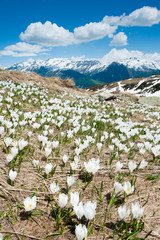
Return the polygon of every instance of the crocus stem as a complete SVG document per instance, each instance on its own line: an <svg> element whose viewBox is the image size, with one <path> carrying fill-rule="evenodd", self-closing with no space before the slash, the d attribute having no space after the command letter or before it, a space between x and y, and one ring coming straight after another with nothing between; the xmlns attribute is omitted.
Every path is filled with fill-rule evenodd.
<svg viewBox="0 0 160 240"><path fill-rule="evenodd" d="M87 219L86 226L87 228L90 220L88 219Z"/></svg>

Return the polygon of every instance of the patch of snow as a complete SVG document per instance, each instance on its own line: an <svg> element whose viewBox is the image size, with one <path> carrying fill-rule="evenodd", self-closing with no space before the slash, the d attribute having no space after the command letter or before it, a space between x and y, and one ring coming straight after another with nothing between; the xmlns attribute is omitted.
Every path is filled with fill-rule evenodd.
<svg viewBox="0 0 160 240"><path fill-rule="evenodd" d="M118 88L120 92L124 92L124 90L120 82L118 82Z"/></svg>
<svg viewBox="0 0 160 240"><path fill-rule="evenodd" d="M147 93L147 92L143 95L146 97L160 97L160 90L158 91L157 91L153 93Z"/></svg>

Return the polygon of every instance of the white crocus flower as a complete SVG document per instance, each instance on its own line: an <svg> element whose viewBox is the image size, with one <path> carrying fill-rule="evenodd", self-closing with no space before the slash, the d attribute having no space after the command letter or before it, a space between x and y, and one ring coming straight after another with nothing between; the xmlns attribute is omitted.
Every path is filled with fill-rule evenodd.
<svg viewBox="0 0 160 240"><path fill-rule="evenodd" d="M9 172L9 177L11 181L14 181L17 175L17 171L13 171L12 168Z"/></svg>
<svg viewBox="0 0 160 240"><path fill-rule="evenodd" d="M73 186L74 181L75 183L74 176L67 176L67 184L69 188L72 184Z"/></svg>
<svg viewBox="0 0 160 240"><path fill-rule="evenodd" d="M130 182L125 182L123 186L123 188L127 195L130 194L132 194L134 191L134 187L133 185L132 187Z"/></svg>
<svg viewBox="0 0 160 240"><path fill-rule="evenodd" d="M63 158L63 162L66 164L69 158L67 155L64 155Z"/></svg>
<svg viewBox="0 0 160 240"><path fill-rule="evenodd" d="M77 164L74 160L74 162L70 163L70 165L72 169L72 170L76 170L77 168Z"/></svg>
<svg viewBox="0 0 160 240"><path fill-rule="evenodd" d="M139 151L143 156L146 151L146 149L144 148L140 148Z"/></svg>
<svg viewBox="0 0 160 240"><path fill-rule="evenodd" d="M136 170L137 165L136 162L132 161L129 161L128 166L131 173L132 173L135 168Z"/></svg>
<svg viewBox="0 0 160 240"><path fill-rule="evenodd" d="M52 150L51 148L47 147L46 146L44 150L45 150L46 157L47 157L51 154Z"/></svg>
<svg viewBox="0 0 160 240"><path fill-rule="evenodd" d="M51 172L52 168L52 163L48 163L47 165L46 163L45 170L46 174L49 174Z"/></svg>
<svg viewBox="0 0 160 240"><path fill-rule="evenodd" d="M87 162L84 162L84 164L85 168L88 173L92 173L92 166L90 160L87 164Z"/></svg>
<svg viewBox="0 0 160 240"><path fill-rule="evenodd" d="M93 134L96 130L96 128L92 128L92 132Z"/></svg>
<svg viewBox="0 0 160 240"><path fill-rule="evenodd" d="M118 209L118 212L121 219L123 219L129 216L130 212L130 210L127 210L125 205L122 207L121 205Z"/></svg>
<svg viewBox="0 0 160 240"><path fill-rule="evenodd" d="M48 135L48 131L46 130L44 131L43 132L44 136L47 136Z"/></svg>
<svg viewBox="0 0 160 240"><path fill-rule="evenodd" d="M114 147L114 145L109 145L110 150L113 151Z"/></svg>
<svg viewBox="0 0 160 240"><path fill-rule="evenodd" d="M25 141L24 139L20 139L22 140L19 140L18 144L19 146L20 151L21 150L28 145L28 141Z"/></svg>
<svg viewBox="0 0 160 240"><path fill-rule="evenodd" d="M11 150L11 154L15 157L16 156L18 152L18 148L16 147L12 147Z"/></svg>
<svg viewBox="0 0 160 240"><path fill-rule="evenodd" d="M120 161L116 162L116 170L117 172L121 171L122 166L123 168L123 163L119 163L121 162Z"/></svg>
<svg viewBox="0 0 160 240"><path fill-rule="evenodd" d="M52 194L54 194L59 191L60 188L59 187L57 183L55 182L54 182L50 184L50 189Z"/></svg>
<svg viewBox="0 0 160 240"><path fill-rule="evenodd" d="M62 137L64 136L64 132L62 132L60 133Z"/></svg>
<svg viewBox="0 0 160 240"><path fill-rule="evenodd" d="M114 183L115 195L119 192L123 190L123 186L118 182L116 182Z"/></svg>
<svg viewBox="0 0 160 240"><path fill-rule="evenodd" d="M11 162L13 160L14 156L12 154L8 154L6 157L7 162Z"/></svg>
<svg viewBox="0 0 160 240"><path fill-rule="evenodd" d="M80 157L76 156L74 157L74 161L77 165L80 160Z"/></svg>
<svg viewBox="0 0 160 240"><path fill-rule="evenodd" d="M72 138L73 136L73 130L67 130L67 138Z"/></svg>
<svg viewBox="0 0 160 240"><path fill-rule="evenodd" d="M27 133L30 138L32 135L32 131L28 131L28 133Z"/></svg>
<svg viewBox="0 0 160 240"><path fill-rule="evenodd" d="M81 143L81 139L79 138L77 140L76 138L74 142L78 147Z"/></svg>
<svg viewBox="0 0 160 240"><path fill-rule="evenodd" d="M75 148L75 152L77 156L78 155L82 152L82 149L80 148Z"/></svg>
<svg viewBox="0 0 160 240"><path fill-rule="evenodd" d="M102 143L97 143L97 148L100 153L102 147Z"/></svg>
<svg viewBox="0 0 160 240"><path fill-rule="evenodd" d="M144 211L144 207L140 208L140 206L138 202L137 201L134 205L132 202L132 210L133 218L140 218L142 215Z"/></svg>
<svg viewBox="0 0 160 240"><path fill-rule="evenodd" d="M89 201L84 205L84 214L87 220L91 220L95 217L97 204L96 202L92 203L93 202Z"/></svg>
<svg viewBox="0 0 160 240"><path fill-rule="evenodd" d="M68 201L68 196L66 194L62 193L63 194L59 194L59 205L61 208L65 207Z"/></svg>
<svg viewBox="0 0 160 240"><path fill-rule="evenodd" d="M4 127L0 127L0 134L1 136L4 132Z"/></svg>
<svg viewBox="0 0 160 240"><path fill-rule="evenodd" d="M91 160L90 159L88 163L86 162L84 162L84 165L87 172L90 173L95 174L99 169L99 157L96 161L93 157Z"/></svg>
<svg viewBox="0 0 160 240"><path fill-rule="evenodd" d="M4 140L5 144L7 147L11 145L12 141L12 138L8 137L7 136Z"/></svg>
<svg viewBox="0 0 160 240"><path fill-rule="evenodd" d="M33 123L32 127L35 129L39 129L41 125L38 123Z"/></svg>
<svg viewBox="0 0 160 240"><path fill-rule="evenodd" d="M59 144L59 141L53 141L52 144L53 148L57 148Z"/></svg>
<svg viewBox="0 0 160 240"><path fill-rule="evenodd" d="M15 139L14 141L13 139L12 144L13 147L17 147L18 143Z"/></svg>
<svg viewBox="0 0 160 240"><path fill-rule="evenodd" d="M39 163L39 160L35 160L35 159L31 162L33 162L34 167L37 167Z"/></svg>
<svg viewBox="0 0 160 240"><path fill-rule="evenodd" d="M73 206L73 210L75 214L76 214L78 219L80 220L84 214L84 207L82 202L81 202L78 204Z"/></svg>
<svg viewBox="0 0 160 240"><path fill-rule="evenodd" d="M3 236L0 232L0 240L3 240Z"/></svg>
<svg viewBox="0 0 160 240"><path fill-rule="evenodd" d="M75 206L73 205L77 205L79 202L79 193L77 192L72 193L71 191L70 196L70 201L73 207Z"/></svg>
<svg viewBox="0 0 160 240"><path fill-rule="evenodd" d="M143 159L140 164L139 167L139 169L142 169L148 165L148 162Z"/></svg>
<svg viewBox="0 0 160 240"><path fill-rule="evenodd" d="M82 239L86 238L87 234L87 229L85 225L79 224L80 225L76 225L75 233L77 238L77 240L84 240Z"/></svg>
<svg viewBox="0 0 160 240"><path fill-rule="evenodd" d="M36 208L36 196L31 197L33 198L29 197L28 197L24 200L23 204L24 202L25 211L30 211Z"/></svg>
<svg viewBox="0 0 160 240"><path fill-rule="evenodd" d="M153 147L151 148L152 152L154 155L156 157L160 155L160 147L158 146Z"/></svg>

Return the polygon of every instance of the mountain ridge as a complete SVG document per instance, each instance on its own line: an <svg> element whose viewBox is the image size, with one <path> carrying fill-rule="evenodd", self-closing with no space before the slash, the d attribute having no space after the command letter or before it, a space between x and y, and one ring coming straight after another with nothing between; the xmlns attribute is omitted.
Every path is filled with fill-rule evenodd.
<svg viewBox="0 0 160 240"><path fill-rule="evenodd" d="M70 60L66 58L56 58L44 60L35 60L31 59L27 62L18 63L5 69L11 70L26 71L35 72L45 77L45 76L50 77L59 76L63 79L69 78L73 78L75 82L76 86L82 87L88 87L94 85L117 81L127 78L140 77L148 77L152 75L160 72L160 59L159 55L155 55L155 60L153 57L149 58L150 54L142 55L142 53L137 51L128 51L127 49L119 50L113 49L101 59L72 59Z"/></svg>

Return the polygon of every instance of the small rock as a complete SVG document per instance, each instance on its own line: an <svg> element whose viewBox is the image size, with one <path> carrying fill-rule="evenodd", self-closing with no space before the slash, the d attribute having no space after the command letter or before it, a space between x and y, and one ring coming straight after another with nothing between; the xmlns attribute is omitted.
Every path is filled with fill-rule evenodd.
<svg viewBox="0 0 160 240"><path fill-rule="evenodd" d="M105 92L101 92L97 95L98 97L100 102L105 101L113 100L117 98L115 95Z"/></svg>

